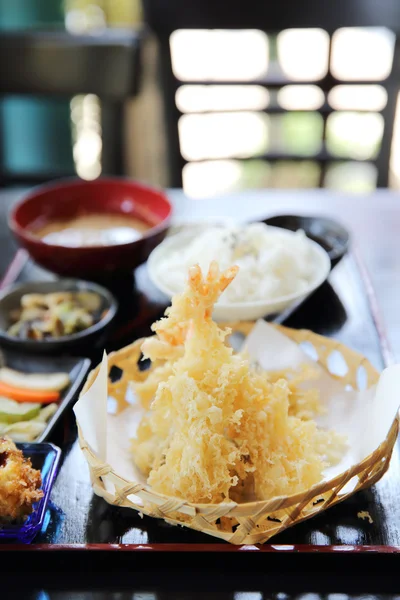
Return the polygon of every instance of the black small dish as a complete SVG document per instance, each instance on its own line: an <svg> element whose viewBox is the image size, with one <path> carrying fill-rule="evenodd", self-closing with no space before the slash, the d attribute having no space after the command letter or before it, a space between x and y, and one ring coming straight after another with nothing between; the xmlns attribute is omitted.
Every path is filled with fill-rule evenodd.
<svg viewBox="0 0 400 600"><path fill-rule="evenodd" d="M46 373L63 372L69 374L70 385L60 393L57 410L48 421L44 430L32 443L36 443L46 441L64 412L77 396L83 384L92 362L87 358L64 356L47 357L23 354L14 350L6 349L2 351L2 363L6 366L21 372L28 373Z"/></svg>
<svg viewBox="0 0 400 600"><path fill-rule="evenodd" d="M70 352L77 350L81 353L104 345L111 324L116 315L118 308L118 303L109 290L95 283L72 279L61 279L52 281L35 281L19 284L6 289L0 294L0 346L17 349L24 352L47 354ZM102 302L101 310L107 310L106 315L94 325L82 331L66 336L44 340L38 340L22 339L9 335L7 331L10 325L10 311L19 308L21 297L25 294L32 293L43 294L63 291L90 291L98 294Z"/></svg>
<svg viewBox="0 0 400 600"><path fill-rule="evenodd" d="M329 218L323 217L288 215L282 215L266 218L263 222L271 226L283 228L292 231L296 231L302 229L309 238L316 242L324 248L330 257L332 268L335 267L347 252L350 244L350 237L348 231L339 223Z"/></svg>

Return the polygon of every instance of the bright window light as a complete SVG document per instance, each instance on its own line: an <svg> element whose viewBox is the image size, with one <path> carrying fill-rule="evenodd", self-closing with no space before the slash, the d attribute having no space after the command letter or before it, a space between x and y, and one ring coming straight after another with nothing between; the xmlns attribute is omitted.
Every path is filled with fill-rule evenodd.
<svg viewBox="0 0 400 600"><path fill-rule="evenodd" d="M100 176L102 171L101 160L102 148L101 125L101 110L99 98L93 94L89 94L84 96L75 96L70 102L73 143L73 155L76 172L82 179L91 180L95 179Z"/></svg>
<svg viewBox="0 0 400 600"><path fill-rule="evenodd" d="M343 28L335 31L332 40L331 72L337 79L358 81L356 80L374 81L383 80L389 76L392 67L395 38L395 34L387 28Z"/></svg>
<svg viewBox="0 0 400 600"><path fill-rule="evenodd" d="M400 94L399 92L397 99L396 111L395 116L393 133L392 142L390 164L390 183L391 187L400 188Z"/></svg>
<svg viewBox="0 0 400 600"><path fill-rule="evenodd" d="M233 600L263 600L263 594L260 592L255 591L257 592L235 592L233 595Z"/></svg>
<svg viewBox="0 0 400 600"><path fill-rule="evenodd" d="M225 110L263 110L269 105L269 94L268 90L261 86L251 85L242 86L228 85L224 86L210 85L183 85L176 91L176 103L179 110L186 113Z"/></svg>
<svg viewBox="0 0 400 600"><path fill-rule="evenodd" d="M318 109L323 105L325 98L323 91L317 86L313 85L287 85L280 89L277 96L278 102L283 109L288 110L314 110Z"/></svg>
<svg viewBox="0 0 400 600"><path fill-rule="evenodd" d="M327 145L328 149L333 155L350 157L350 158L362 160L373 158L377 153L382 136L383 130L383 119L381 115L376 113L365 113L340 112L329 115L327 122Z"/></svg>
<svg viewBox="0 0 400 600"><path fill-rule="evenodd" d="M308 80L312 81L322 79L326 74L328 70L329 42L329 36L327 32L321 29L310 29L290 29L280 32L277 37L278 53L279 62L284 73L288 78L295 81Z"/></svg>
<svg viewBox="0 0 400 600"><path fill-rule="evenodd" d="M320 174L320 166L314 161L281 161L274 164L258 159L251 159L246 161L234 160L206 161L199 163L188 163L183 170L183 185L185 193L192 198L201 198L212 197L241 190L255 189L276 188L296 189L303 188L309 189L318 185Z"/></svg>
<svg viewBox="0 0 400 600"><path fill-rule="evenodd" d="M382 86L375 84L370 85L340 85L336 86L329 92L328 99L329 104L336 110L356 110L381 111L386 106L387 100L387 92Z"/></svg>
<svg viewBox="0 0 400 600"><path fill-rule="evenodd" d="M184 166L182 174L183 180L183 187L186 194L193 198L203 198L210 197L232 191L236 188L241 176L241 166L239 161L231 160L222 160L218 161L206 161L202 163L190 163Z"/></svg>
<svg viewBox="0 0 400 600"><path fill-rule="evenodd" d="M80 6L80 3L69 0L65 1L65 27L69 33L78 35L93 30L100 30L106 28L107 24L106 16L101 7L94 4L89 4L86 6Z"/></svg>
<svg viewBox="0 0 400 600"><path fill-rule="evenodd" d="M247 157L266 151L268 143L268 116L262 113L240 112L242 113L222 113L183 115L180 119L178 125L181 150L182 155L187 161L214 158Z"/></svg>
<svg viewBox="0 0 400 600"><path fill-rule="evenodd" d="M177 30L170 36L170 43L173 72L177 78L183 81L188 80L199 81L203 80L210 81L247 81L259 78L265 75L268 69L269 55L268 37L264 32L257 30Z"/></svg>
<svg viewBox="0 0 400 600"><path fill-rule="evenodd" d="M355 193L367 193L372 191L376 188L377 174L376 166L370 163L359 163L351 161L329 166L325 178L324 187L344 192Z"/></svg>

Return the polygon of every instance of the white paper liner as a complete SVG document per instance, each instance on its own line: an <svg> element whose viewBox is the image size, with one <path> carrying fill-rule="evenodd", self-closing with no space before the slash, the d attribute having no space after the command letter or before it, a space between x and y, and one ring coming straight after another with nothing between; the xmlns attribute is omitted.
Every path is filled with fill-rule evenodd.
<svg viewBox="0 0 400 600"><path fill-rule="evenodd" d="M101 366L98 375L89 390L74 406L74 410L77 422L81 429L87 443L91 449L102 461L106 461L108 456L107 445L107 400L108 394L107 390L108 384L108 362L106 353L104 352Z"/></svg>
<svg viewBox="0 0 400 600"><path fill-rule="evenodd" d="M400 403L400 364L391 366L383 371L377 385L363 391L347 390L339 380L335 379L326 371L318 366L301 347L282 333L264 321L259 320L245 341L245 346L252 360L256 360L265 371L295 369L304 364L312 364L314 369L318 369L319 377L303 384L306 387L319 388L321 404L327 408L325 413L315 419L321 427L334 430L347 438L348 449L338 464L325 470L323 479L328 480L359 463L376 450L385 439L398 412ZM116 416L107 411L108 360L104 353L100 370L90 389L84 393L73 408L84 438L95 454L104 462L108 462L117 474L131 481L144 482L143 476L135 466L129 450L130 439L134 437L142 414L142 409L133 396L131 405ZM350 482L340 490L340 495L350 492L355 482ZM337 362L341 368L339 356ZM135 501L141 502L136 496Z"/></svg>

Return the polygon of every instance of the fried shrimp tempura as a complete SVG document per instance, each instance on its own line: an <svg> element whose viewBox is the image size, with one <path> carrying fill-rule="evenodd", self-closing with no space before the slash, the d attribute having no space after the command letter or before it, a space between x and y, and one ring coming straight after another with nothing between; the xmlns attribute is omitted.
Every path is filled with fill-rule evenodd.
<svg viewBox="0 0 400 600"><path fill-rule="evenodd" d="M174 296L171 307L167 308L165 317L161 319L152 326L152 330L156 333L156 337L147 339L142 346L144 357L153 360L175 360L183 355L184 343L191 330L191 322L199 319L210 318L214 305L219 297L236 275L239 267L232 267L220 275L217 263L212 264L204 282L199 265L194 266L189 269L189 288L187 293Z"/></svg>
<svg viewBox="0 0 400 600"><path fill-rule="evenodd" d="M33 504L39 500L44 494L40 489L41 483L41 475L39 471L32 468L30 459L26 459L21 451L17 449L14 443L9 439L0 436L0 520L3 519L9 520L22 518L32 512Z"/></svg>
<svg viewBox="0 0 400 600"><path fill-rule="evenodd" d="M210 317L215 303L219 297L236 275L239 267L232 267L220 275L217 263L213 263L204 282L200 268L197 264L189 270L189 288L186 294L175 295L172 299L171 307L167 308L164 317L152 325L152 329L157 335L145 340L141 348L144 358L149 358L157 365L146 380L134 385L134 389L144 408L148 408L155 395L159 384L167 380L173 372L173 363L184 355L184 344L187 337L191 335L193 326L192 322L197 313L202 320L204 314ZM202 298L199 304L198 294ZM214 285L217 278L218 284Z"/></svg>
<svg viewBox="0 0 400 600"><path fill-rule="evenodd" d="M236 266L221 274L215 261L204 279L198 265L190 269L187 287L181 295L175 297L166 317L154 325L155 336L153 341L144 343L143 352L151 359L170 359L153 372L152 384L155 394L149 410L143 417L131 446L136 465L148 476L148 482L155 491L195 502L219 502L227 500L261 499L300 492L321 480L327 457L326 447L337 446L341 440L333 433L318 430L315 422L290 415L290 382L280 376L271 381L266 373L255 369L246 355L236 354L224 341L230 330L221 330L212 320L213 305L238 271Z"/></svg>

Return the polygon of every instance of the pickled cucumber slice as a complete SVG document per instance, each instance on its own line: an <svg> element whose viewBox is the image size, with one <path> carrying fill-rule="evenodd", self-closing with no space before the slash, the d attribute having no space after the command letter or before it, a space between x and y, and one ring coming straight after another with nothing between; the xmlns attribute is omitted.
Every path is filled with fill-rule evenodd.
<svg viewBox="0 0 400 600"><path fill-rule="evenodd" d="M41 405L36 403L19 403L4 397L0 397L0 422L3 423L12 424L23 421L28 421L37 417L40 413Z"/></svg>

